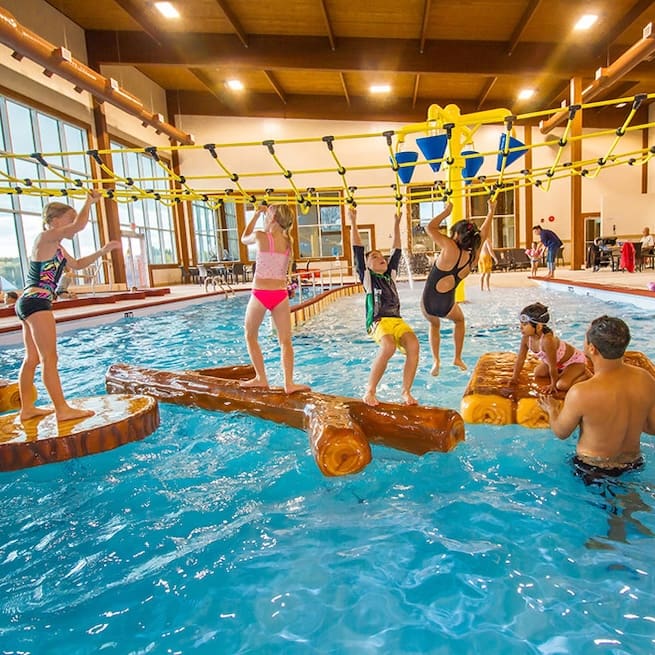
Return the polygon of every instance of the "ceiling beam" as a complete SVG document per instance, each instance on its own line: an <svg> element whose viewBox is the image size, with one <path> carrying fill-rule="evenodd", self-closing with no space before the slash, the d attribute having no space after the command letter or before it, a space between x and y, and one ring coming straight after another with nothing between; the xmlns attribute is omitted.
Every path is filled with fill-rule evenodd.
<svg viewBox="0 0 655 655"><path fill-rule="evenodd" d="M626 12L622 18L612 25L610 29L600 42L597 49L597 54L600 56L606 55L610 47L623 32L629 27L647 10L651 8L653 4L653 0L639 0ZM650 21L644 20L644 26ZM607 61L602 64L608 65Z"/></svg>
<svg viewBox="0 0 655 655"><path fill-rule="evenodd" d="M350 107L351 103L350 96L345 76L341 71L339 75L342 86L344 92L344 96L346 100L348 107Z"/></svg>
<svg viewBox="0 0 655 655"><path fill-rule="evenodd" d="M132 18L143 31L161 47L166 47L165 39L163 39L158 27L149 17L148 15L139 8L130 0L115 0L118 5Z"/></svg>
<svg viewBox="0 0 655 655"><path fill-rule="evenodd" d="M326 27L327 34L330 45L331 50L334 51L336 50L335 38L328 11L324 0L319 0L321 7Z"/></svg>
<svg viewBox="0 0 655 655"><path fill-rule="evenodd" d="M215 0L242 44L246 48L250 47L249 46L248 36L245 31L225 0Z"/></svg>
<svg viewBox="0 0 655 655"><path fill-rule="evenodd" d="M422 19L421 24L421 32L419 46L419 53L422 54L424 53L427 35L427 30L431 7L431 0L425 0Z"/></svg>
<svg viewBox="0 0 655 655"><path fill-rule="evenodd" d="M274 73L268 70L264 70L263 72L270 84L273 89L284 105L288 104L287 103L287 99L285 94L281 86L278 81L275 77Z"/></svg>
<svg viewBox="0 0 655 655"><path fill-rule="evenodd" d="M416 74L414 84L413 94L412 101L412 108L415 108L417 102L420 83L420 74Z"/></svg>
<svg viewBox="0 0 655 655"><path fill-rule="evenodd" d="M550 61L559 44L522 42L516 45L511 58L506 56L507 43L501 42L426 40L423 54L419 53L415 41L404 39L343 38L339 40L339 48L332 53L325 46L324 37L250 35L248 49L241 48L235 35L201 34L174 34L176 48L153 46L152 40L139 32L92 31L87 32L91 58L102 63L131 65L148 64L248 68L264 70L291 69L347 71L386 71L414 73L446 73L479 74L492 76L509 75L535 76L543 73L544 61ZM573 75L590 75L588 55L574 50L548 71L567 80ZM649 73L655 80L655 70Z"/></svg>
<svg viewBox="0 0 655 655"><path fill-rule="evenodd" d="M476 111L479 111L483 105L489 93L497 81L497 77L491 77L487 79L484 87L476 103Z"/></svg>
<svg viewBox="0 0 655 655"><path fill-rule="evenodd" d="M413 123L426 121L429 106L436 103L442 106L453 103L460 107L462 114L477 112L476 102L466 99L448 97L425 99L418 99L416 107L412 107L409 99L390 99L386 102L372 103L370 97L360 96L350 96L349 102L342 96L287 95L287 102L281 112L279 99L273 94L252 94L230 102L223 102L208 92L196 91L166 91L167 97L180 115L219 116L242 116L262 118L287 118L325 120L347 120L369 122L386 122ZM585 127L600 128L617 127L625 118L626 108L620 109L609 106L601 110L585 111ZM648 119L648 106L642 105L634 122L646 123ZM511 112L511 100L499 101L498 106L506 106ZM537 126L538 118L531 122L522 123Z"/></svg>
<svg viewBox="0 0 655 655"><path fill-rule="evenodd" d="M522 35L538 8L542 0L530 0L515 28L509 40L508 48L506 52L507 56L511 56L519 43Z"/></svg>

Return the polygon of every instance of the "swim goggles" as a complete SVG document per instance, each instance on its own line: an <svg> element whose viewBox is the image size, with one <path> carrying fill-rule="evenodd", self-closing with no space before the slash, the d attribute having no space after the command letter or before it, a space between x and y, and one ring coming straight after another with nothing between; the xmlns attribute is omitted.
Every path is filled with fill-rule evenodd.
<svg viewBox="0 0 655 655"><path fill-rule="evenodd" d="M526 314L520 314L519 318L519 322L522 324L532 323L533 324L540 324L545 325L548 321L543 320L546 314L544 314L539 318L532 317Z"/></svg>

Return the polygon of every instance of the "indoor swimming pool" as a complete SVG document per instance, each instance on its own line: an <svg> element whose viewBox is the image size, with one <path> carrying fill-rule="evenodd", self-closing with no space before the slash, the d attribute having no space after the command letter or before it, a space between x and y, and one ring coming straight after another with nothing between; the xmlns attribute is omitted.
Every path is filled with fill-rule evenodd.
<svg viewBox="0 0 655 655"><path fill-rule="evenodd" d="M645 655L655 651L655 581L653 560L655 523L655 449L652 436L642 439L646 468L602 485L586 486L571 470L575 439L561 442L549 431L507 426L467 425L466 441L448 454L432 453L422 457L374 445L372 462L357 476L324 478L316 467L304 432L248 416L160 404L161 427L144 440L98 455L0 475L0 652L73 655L91 653L330 654ZM245 294L60 335L60 371L68 397L104 394L104 374L111 363L123 362L173 371L248 362L241 329L247 298ZM458 409L471 370L482 353L518 349L520 308L537 300L549 305L555 334L581 347L589 320L605 313L621 316L632 327L631 347L655 359L655 311L544 289L497 289L485 294L471 286L467 289L466 373L452 366L452 324L443 325L441 377L431 378L426 323L419 310L420 288L401 287L403 315L420 336L421 362L413 392L420 403ZM365 335L363 295L338 300L295 331L296 378L323 393L362 396L376 345ZM377 392L381 400L398 401L403 358L394 356ZM272 385L281 383L278 342L267 328L261 335ZM4 377L16 378L23 348L0 347L0 368Z"/></svg>

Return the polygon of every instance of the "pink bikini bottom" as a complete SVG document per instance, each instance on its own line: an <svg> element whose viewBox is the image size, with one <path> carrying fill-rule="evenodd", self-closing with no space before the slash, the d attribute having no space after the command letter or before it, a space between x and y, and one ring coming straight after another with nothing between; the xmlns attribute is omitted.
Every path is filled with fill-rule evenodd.
<svg viewBox="0 0 655 655"><path fill-rule="evenodd" d="M276 289L272 290L266 289L253 289L252 294L264 307L270 311L273 309L286 299L288 299L288 291L285 289Z"/></svg>

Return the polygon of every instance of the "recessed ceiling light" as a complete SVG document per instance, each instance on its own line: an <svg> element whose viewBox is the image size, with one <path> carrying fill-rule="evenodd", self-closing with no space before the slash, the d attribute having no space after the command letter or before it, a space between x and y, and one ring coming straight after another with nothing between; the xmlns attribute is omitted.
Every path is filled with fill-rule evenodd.
<svg viewBox="0 0 655 655"><path fill-rule="evenodd" d="M373 94L385 94L391 92L391 86L388 84L379 84L375 85L370 85L370 92Z"/></svg>
<svg viewBox="0 0 655 655"><path fill-rule="evenodd" d="M521 90L518 95L518 99L521 100L525 100L531 98L534 94L535 93L534 89L528 88Z"/></svg>
<svg viewBox="0 0 655 655"><path fill-rule="evenodd" d="M163 1L165 2L155 2L154 5L159 12L165 17L169 19L179 18L180 15L177 9L169 2Z"/></svg>
<svg viewBox="0 0 655 655"><path fill-rule="evenodd" d="M598 20L598 16L594 14L585 14L578 20L574 27L575 30L586 30L590 28Z"/></svg>
<svg viewBox="0 0 655 655"><path fill-rule="evenodd" d="M240 80L236 79L232 79L227 81L227 86L232 90L236 91L240 91L244 89L244 85L243 84Z"/></svg>
<svg viewBox="0 0 655 655"><path fill-rule="evenodd" d="M622 108L626 106L627 104L628 103L624 102L616 105L616 108Z"/></svg>

